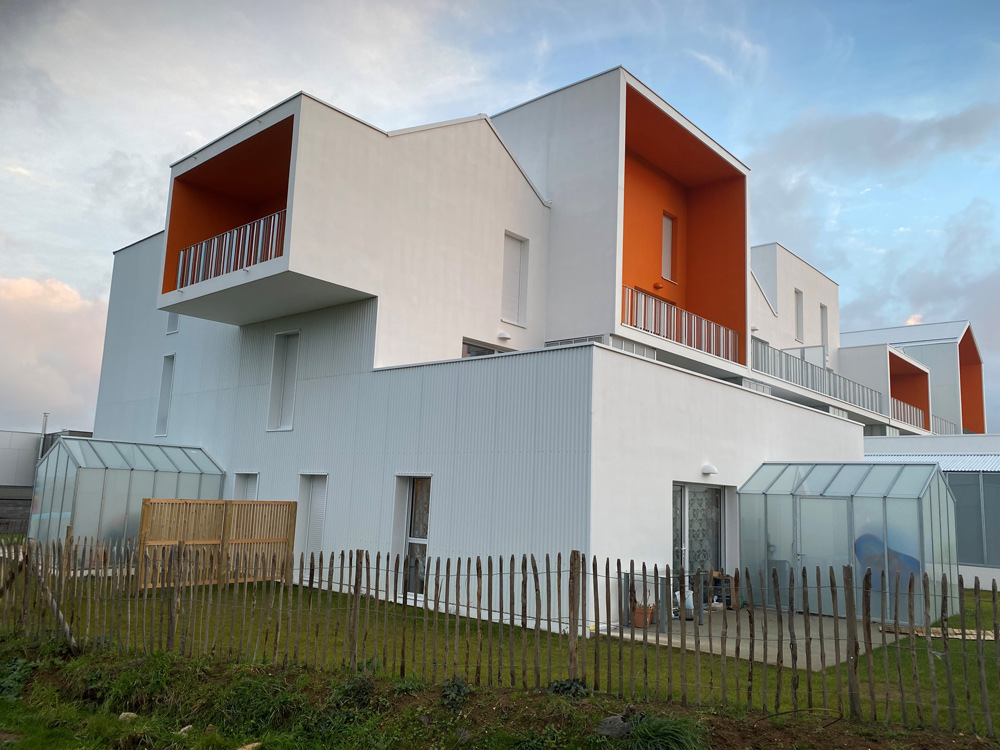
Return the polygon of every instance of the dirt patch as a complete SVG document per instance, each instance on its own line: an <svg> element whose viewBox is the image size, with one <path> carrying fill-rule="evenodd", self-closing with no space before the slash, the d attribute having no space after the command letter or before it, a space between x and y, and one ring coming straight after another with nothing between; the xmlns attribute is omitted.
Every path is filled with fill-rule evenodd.
<svg viewBox="0 0 1000 750"><path fill-rule="evenodd" d="M20 739L21 735L16 733L0 730L0 743L12 742Z"/></svg>

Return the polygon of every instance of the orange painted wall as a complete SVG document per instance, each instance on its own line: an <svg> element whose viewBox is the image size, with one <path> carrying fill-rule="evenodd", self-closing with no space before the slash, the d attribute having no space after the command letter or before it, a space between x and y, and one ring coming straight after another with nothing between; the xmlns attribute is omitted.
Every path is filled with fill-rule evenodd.
<svg viewBox="0 0 1000 750"><path fill-rule="evenodd" d="M960 378L962 413L962 429L984 435L986 431L982 362L970 330L967 330L959 345Z"/></svg>
<svg viewBox="0 0 1000 750"><path fill-rule="evenodd" d="M687 299L685 281L687 261L687 192L685 188L648 163L630 152L625 153L625 191L623 237L623 261L622 274L623 284L662 298L687 310ZM662 219L664 212L675 218L674 279L669 281L662 278ZM655 284L662 284L662 289L656 289Z"/></svg>
<svg viewBox="0 0 1000 750"><path fill-rule="evenodd" d="M746 181L743 175L691 188L688 192L687 275L687 310L736 331L740 338L740 362L746 364L747 338L746 302L748 270L747 264Z"/></svg>
<svg viewBox="0 0 1000 750"><path fill-rule="evenodd" d="M890 377L890 396L903 402L923 410L924 420L924 429L930 430L930 390L929 375L917 367L890 352L889 353Z"/></svg>

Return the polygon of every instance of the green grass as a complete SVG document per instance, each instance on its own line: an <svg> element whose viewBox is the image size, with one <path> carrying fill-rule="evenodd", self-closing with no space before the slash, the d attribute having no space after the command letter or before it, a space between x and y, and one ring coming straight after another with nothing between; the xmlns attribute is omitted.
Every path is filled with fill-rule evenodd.
<svg viewBox="0 0 1000 750"><path fill-rule="evenodd" d="M306 666L333 674L349 669L350 596L305 588L259 584L218 590L215 586L186 589L173 647L189 657L188 668L198 672L221 660L235 662L233 700L222 719L230 727L255 724L260 716L279 717L296 713L302 706L266 676L276 668ZM545 690L552 681L568 679L569 641L565 635L538 633L539 664L535 666L536 633L521 633L519 610L512 630L506 605L503 623L477 623L474 587L470 619L430 612L425 625L423 609L362 598L358 614L358 670L402 679L399 696L411 695L456 676L472 686L497 686ZM116 583L89 579L62 593L63 611L87 654L123 654L145 658L141 666L120 671L113 682L99 684L120 711L157 701L180 712L185 706L173 706L170 671L174 654L157 653L167 645L174 594L171 590L147 591L136 597L109 598L104 592ZM741 661L726 659L726 691L722 689L722 662L716 637L713 655L655 646L652 633L647 644L600 635L580 642L589 686L599 672L599 693L639 701L660 701L709 706L747 706L748 644L744 639ZM916 641L917 679L914 683L909 640L875 652L871 661L877 719L885 718L885 695L889 695L889 720L903 722L896 660L901 668L908 726L918 724L917 685L920 691L923 724L932 723L932 695L937 698L940 725L947 728L951 722L942 640L932 642L935 679L932 684L925 640ZM813 707L822 706L824 681L829 709L837 711L837 674L846 695L847 665L815 673L753 663L749 706L775 713L808 707L811 686ZM975 642L949 641L957 728L984 730ZM985 643L986 683L992 713L1000 724L1000 690L994 643ZM19 614L25 593L21 579L11 595L0 600L0 623L9 630ZM28 631L57 639L52 617L46 608L29 604ZM873 704L868 687L868 661L864 656L858 661L863 715L869 718ZM803 633L799 633L800 665L804 666ZM968 679L962 674L964 652ZM729 638L736 636L731 622Z"/></svg>

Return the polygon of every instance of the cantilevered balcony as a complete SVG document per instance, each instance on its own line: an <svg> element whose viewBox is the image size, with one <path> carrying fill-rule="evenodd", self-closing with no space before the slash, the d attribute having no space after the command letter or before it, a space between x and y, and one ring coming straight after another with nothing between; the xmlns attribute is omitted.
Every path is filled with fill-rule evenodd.
<svg viewBox="0 0 1000 750"><path fill-rule="evenodd" d="M627 286L622 287L622 323L627 326L732 362L739 362L739 336L737 332L668 303L653 296Z"/></svg>
<svg viewBox="0 0 1000 750"><path fill-rule="evenodd" d="M762 373L845 402L872 412L883 413L882 404L882 393L780 350L774 349L760 339L752 338L752 369Z"/></svg>
<svg viewBox="0 0 1000 750"><path fill-rule="evenodd" d="M891 398L891 418L896 421L904 423L920 429L924 429L924 411L921 409L896 398Z"/></svg>
<svg viewBox="0 0 1000 750"><path fill-rule="evenodd" d="M284 251L285 223L286 211L282 210L192 245L181 250L179 256L176 288L178 289L280 257Z"/></svg>
<svg viewBox="0 0 1000 750"><path fill-rule="evenodd" d="M955 423L932 414L931 421L932 433L938 435L952 435L959 434L959 430Z"/></svg>

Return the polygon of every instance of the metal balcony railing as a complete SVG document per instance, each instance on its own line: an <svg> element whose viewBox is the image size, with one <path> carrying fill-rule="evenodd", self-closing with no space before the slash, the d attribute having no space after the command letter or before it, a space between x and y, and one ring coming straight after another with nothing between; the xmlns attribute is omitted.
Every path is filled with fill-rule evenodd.
<svg viewBox="0 0 1000 750"><path fill-rule="evenodd" d="M739 336L737 332L668 303L650 295L627 286L623 286L622 324L733 362L739 362Z"/></svg>
<svg viewBox="0 0 1000 750"><path fill-rule="evenodd" d="M884 414L882 406L882 396L880 392L770 346L760 339L752 338L752 369L765 374L803 387L873 412Z"/></svg>
<svg viewBox="0 0 1000 750"><path fill-rule="evenodd" d="M924 429L924 411L921 409L895 398L891 398L891 419L905 423L920 429Z"/></svg>
<svg viewBox="0 0 1000 750"><path fill-rule="evenodd" d="M177 289L282 256L286 221L286 209L277 212L208 239L181 250L178 264Z"/></svg>
<svg viewBox="0 0 1000 750"><path fill-rule="evenodd" d="M955 423L932 414L931 419L932 434L943 435L950 435L959 434L958 426Z"/></svg>

